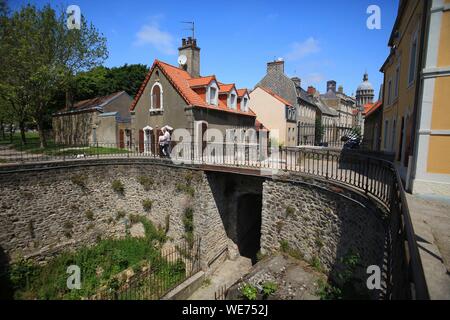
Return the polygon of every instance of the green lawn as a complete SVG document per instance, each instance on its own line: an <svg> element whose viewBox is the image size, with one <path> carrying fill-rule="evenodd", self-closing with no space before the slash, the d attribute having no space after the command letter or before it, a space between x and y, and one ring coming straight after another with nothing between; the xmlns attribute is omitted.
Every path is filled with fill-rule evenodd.
<svg viewBox="0 0 450 320"><path fill-rule="evenodd" d="M19 151L25 151L34 154L43 154L53 156L75 156L81 154L85 154L88 156L96 155L119 154L125 154L131 152L128 150L112 147L102 147L100 143L100 147L92 146L85 146L87 147L61 145L55 144L52 139L47 139L47 148L41 148L40 145L39 135L35 132L26 132L26 139L27 143L23 145L20 137L20 133L14 133L12 144L9 139L3 140L0 139L0 145L7 145L11 144L13 148Z"/></svg>
<svg viewBox="0 0 450 320"><path fill-rule="evenodd" d="M185 264L180 260L169 262L161 256L160 250L154 244L164 242L166 238L163 232L155 228L151 222L144 218L139 218L144 224L146 232L146 238L133 238L129 236L122 239L110 239L102 240L92 247L85 247L75 252L66 252L49 261L44 267L25 261L12 265L9 274L9 278L14 290L14 299L75 299L88 298L99 292L99 288L104 286L115 290L123 284L113 276L130 267L136 272L140 272L141 266L145 264L151 266L153 278L145 277L136 283L136 289L132 291L132 296L128 295L123 297L136 299L149 298L158 298L157 292L163 292L185 279ZM66 271L69 265L78 265L81 270L81 290L68 290L66 283L68 275ZM150 283L149 279L154 279Z"/></svg>
<svg viewBox="0 0 450 320"><path fill-rule="evenodd" d="M112 154L125 154L130 152L130 151L123 149L107 147L98 147L74 148L66 147L62 146L57 149L53 148L47 149L46 148L45 153L49 155L60 156L74 156L80 154L90 155L94 155L101 154L99 155ZM65 150L61 150L62 147Z"/></svg>
<svg viewBox="0 0 450 320"><path fill-rule="evenodd" d="M34 144L39 144L39 136L37 132L26 132L26 139L27 143ZM22 145L20 132L15 132L13 136L12 143L14 146L18 146ZM9 134L7 134L5 139L3 139L0 135L0 145L8 144L12 144L9 138Z"/></svg>

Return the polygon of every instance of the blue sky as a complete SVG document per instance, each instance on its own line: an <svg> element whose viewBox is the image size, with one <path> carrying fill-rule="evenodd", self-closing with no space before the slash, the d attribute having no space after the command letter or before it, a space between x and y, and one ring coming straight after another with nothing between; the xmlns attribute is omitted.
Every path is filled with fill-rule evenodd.
<svg viewBox="0 0 450 320"><path fill-rule="evenodd" d="M105 63L108 67L137 63L151 64L155 58L176 65L178 47L182 38L191 34L180 21L195 21L198 44L201 48L201 75L215 74L223 83L235 82L238 87L252 88L265 75L267 62L281 56L286 62L285 70L288 75L301 77L303 88L313 85L321 91L325 91L326 81L332 79L343 85L347 94L354 93L366 69L378 95L382 75L379 70L389 52L387 42L396 15L398 0L325 0L305 1L301 0L255 1L175 1L171 0L157 1L71 0L73 1L51 1L53 6L75 4L79 6L83 15L97 27L108 39L109 58ZM366 26L366 21L369 16L366 12L369 5L378 5L381 10L381 30L369 30ZM32 1L10 0L10 5L13 10L29 2L40 6L49 1Z"/></svg>

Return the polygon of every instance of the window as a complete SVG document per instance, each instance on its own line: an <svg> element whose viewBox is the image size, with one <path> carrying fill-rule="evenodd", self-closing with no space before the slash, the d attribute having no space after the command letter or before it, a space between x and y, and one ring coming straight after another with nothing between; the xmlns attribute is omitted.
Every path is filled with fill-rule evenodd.
<svg viewBox="0 0 450 320"><path fill-rule="evenodd" d="M229 107L232 109L236 109L236 103L237 103L236 99L236 95L235 93L231 93L229 99Z"/></svg>
<svg viewBox="0 0 450 320"><path fill-rule="evenodd" d="M392 101L392 80L389 80L388 85L387 94L388 92L387 103L389 105L390 105Z"/></svg>
<svg viewBox="0 0 450 320"><path fill-rule="evenodd" d="M395 150L396 131L396 120L393 120L392 131L392 137L390 150L394 152Z"/></svg>
<svg viewBox="0 0 450 320"><path fill-rule="evenodd" d="M417 30L415 34L414 34L411 46L410 53L409 75L408 80L408 84L411 85L414 80L416 73L416 67L417 51L418 41L417 34Z"/></svg>
<svg viewBox="0 0 450 320"><path fill-rule="evenodd" d="M218 105L218 88L216 83L214 82L213 82L209 85L208 89L207 98L207 103L211 104L212 105Z"/></svg>
<svg viewBox="0 0 450 320"><path fill-rule="evenodd" d="M399 64L396 68L395 81L394 94L394 98L397 98L399 93L399 84L400 70L400 66Z"/></svg>
<svg viewBox="0 0 450 320"><path fill-rule="evenodd" d="M241 105L242 104L241 108L242 106L242 111L247 112L248 110L248 98L246 97L245 96L242 100L242 101Z"/></svg>
<svg viewBox="0 0 450 320"><path fill-rule="evenodd" d="M210 93L209 95L210 99L210 103L213 104L215 104L216 96L216 92L217 92L216 88L211 87L210 89Z"/></svg>
<svg viewBox="0 0 450 320"><path fill-rule="evenodd" d="M384 149L387 149L388 139L388 131L389 121L387 120L385 121L384 134Z"/></svg>
<svg viewBox="0 0 450 320"><path fill-rule="evenodd" d="M151 110L158 110L163 109L163 97L162 93L163 93L160 83L156 82L153 86L151 92Z"/></svg>

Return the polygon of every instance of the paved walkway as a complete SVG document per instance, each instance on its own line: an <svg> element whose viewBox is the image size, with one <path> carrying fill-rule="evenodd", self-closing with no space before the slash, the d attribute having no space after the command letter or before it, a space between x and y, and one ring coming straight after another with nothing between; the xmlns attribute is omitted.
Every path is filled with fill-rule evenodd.
<svg viewBox="0 0 450 320"><path fill-rule="evenodd" d="M450 198L415 195L406 194L418 246L431 299L450 299Z"/></svg>
<svg viewBox="0 0 450 320"><path fill-rule="evenodd" d="M209 278L209 283L207 282L200 288L189 297L189 300L214 300L215 296L214 295L220 288L225 286L227 289L231 286L244 276L249 273L252 267L251 260L244 257L240 257L234 261L230 260L225 261Z"/></svg>

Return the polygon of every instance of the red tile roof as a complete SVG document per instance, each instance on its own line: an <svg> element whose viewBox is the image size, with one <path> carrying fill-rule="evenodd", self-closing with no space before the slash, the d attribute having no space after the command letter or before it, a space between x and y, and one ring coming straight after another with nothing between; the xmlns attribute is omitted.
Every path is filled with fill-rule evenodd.
<svg viewBox="0 0 450 320"><path fill-rule="evenodd" d="M220 93L229 93L234 87L236 91L237 91L234 84L220 84Z"/></svg>
<svg viewBox="0 0 450 320"><path fill-rule="evenodd" d="M288 106L292 106L289 102L275 93L269 89L265 88L261 86L258 87L260 88L264 91L271 95L278 100L284 104Z"/></svg>
<svg viewBox="0 0 450 320"><path fill-rule="evenodd" d="M364 107L364 113L365 117L367 117L374 113L377 110L382 106L382 101L377 101L376 103L372 104L366 104Z"/></svg>
<svg viewBox="0 0 450 320"><path fill-rule="evenodd" d="M246 94L249 94L248 89L244 88L245 89L241 89L237 90L238 96L238 97L242 97Z"/></svg>
<svg viewBox="0 0 450 320"><path fill-rule="evenodd" d="M203 77L197 78L195 78L188 80L190 86L193 87L197 87L208 86L214 79L216 82L216 79L214 75L210 76Z"/></svg>
<svg viewBox="0 0 450 320"><path fill-rule="evenodd" d="M179 93L188 105L195 107L199 107L203 108L248 116L257 117L252 111L246 112L231 109L222 103L219 103L219 106L209 105L206 102L201 96L192 89L192 87L204 85L209 79L208 85L213 78L215 81L215 76L196 78L192 78L188 72L179 68L163 62L159 60L155 60L146 77L135 97L130 109L132 111L134 110L155 68L158 67L163 73L172 85ZM218 82L221 89L222 85ZM230 86L234 87L234 83Z"/></svg>

